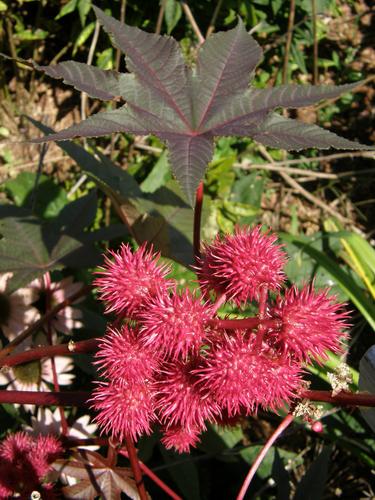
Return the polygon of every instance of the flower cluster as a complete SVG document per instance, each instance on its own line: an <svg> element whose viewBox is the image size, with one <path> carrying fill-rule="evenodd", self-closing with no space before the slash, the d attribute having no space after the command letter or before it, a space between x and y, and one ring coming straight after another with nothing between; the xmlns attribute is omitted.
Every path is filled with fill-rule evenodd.
<svg viewBox="0 0 375 500"><path fill-rule="evenodd" d="M282 292L285 279L284 268L288 258L275 235L261 232L260 226L253 229L236 228L235 234L216 238L210 245L206 245L196 267L202 298L187 289L178 291L175 281L168 278L169 268L159 263L159 256L143 245L133 253L128 244L107 256L95 282L107 312L115 313L117 318L102 340L95 361L103 378L97 385L92 398L93 407L98 411L96 421L102 430L119 440L130 438L135 439L144 433L150 433L153 425L159 425L163 434L162 442L168 448L174 447L178 452L186 452L199 441L199 436L208 422L223 423L239 416L255 413L259 408L276 410L298 397L301 388L304 362L324 359L327 350L341 351L348 316L327 290L315 291L312 284L301 289L293 287ZM240 308L252 302L258 302L259 312L256 317L233 321L219 316L220 303L229 302ZM268 297L269 290L278 296L274 302Z"/></svg>
<svg viewBox="0 0 375 500"><path fill-rule="evenodd" d="M20 498L30 498L32 491L39 491L41 498L51 499L55 497L52 491L52 485L48 483L40 484L46 480L46 475L52 470L51 463L62 454L62 449L61 445L57 439L50 435L35 438L23 432L19 432L9 436L0 444L0 499L14 498L16 496L20 496Z"/></svg>

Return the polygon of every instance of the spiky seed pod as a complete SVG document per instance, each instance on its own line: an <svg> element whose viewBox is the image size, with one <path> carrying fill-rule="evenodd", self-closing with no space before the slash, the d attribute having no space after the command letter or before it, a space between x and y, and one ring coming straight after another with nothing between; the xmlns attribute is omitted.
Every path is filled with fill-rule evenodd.
<svg viewBox="0 0 375 500"><path fill-rule="evenodd" d="M160 293L149 299L146 306L139 315L140 329L140 341L147 347L152 348L166 356L176 359L179 357L185 359L190 355L197 355L206 335L206 322L212 315L212 308L208 303L203 303L197 298L187 289L179 294L175 291L169 295Z"/></svg>
<svg viewBox="0 0 375 500"><path fill-rule="evenodd" d="M124 381L129 384L136 383L141 383L151 378L159 363L158 357L155 351L142 344L138 337L138 331L127 325L123 325L120 330L109 327L107 332L99 346L94 364L98 366L105 378L116 381Z"/></svg>
<svg viewBox="0 0 375 500"><path fill-rule="evenodd" d="M191 427L188 430L180 426L173 426L168 428L164 429L163 436L161 440L162 444L168 449L174 448L178 453L188 453L192 447L196 447L199 442L199 435L202 429L195 429Z"/></svg>
<svg viewBox="0 0 375 500"><path fill-rule="evenodd" d="M249 414L255 412L259 406L275 409L280 407L294 396L300 383L300 370L298 366L290 363L281 358L275 357L273 351L267 346L263 344L259 350L256 341L256 337L252 336L248 340L240 330L229 336L225 334L221 340L212 346L200 367L194 371L199 386L209 392L211 396L230 417L243 413Z"/></svg>
<svg viewBox="0 0 375 500"><path fill-rule="evenodd" d="M159 254L146 249L145 243L133 253L130 246L123 244L117 252L110 251L105 257L105 265L96 273L100 275L93 283L98 287L100 299L106 303L106 313L114 312L132 318L136 317L137 312L141 309L146 299L160 292L166 292L169 287L173 284L173 280L167 280L166 277L170 270L168 266L158 264Z"/></svg>
<svg viewBox="0 0 375 500"><path fill-rule="evenodd" d="M123 382L99 382L90 401L93 407L98 413L94 420L99 425L102 433L105 433L122 441L126 436L130 436L134 440L144 433L149 434L151 431L151 423L155 418L153 396L151 390L150 385L146 383L130 384Z"/></svg>
<svg viewBox="0 0 375 500"><path fill-rule="evenodd" d="M260 290L264 287L270 290L277 290L286 278L283 269L287 260L286 255L281 246L277 244L277 236L273 234L262 234L259 226L252 229L236 227L234 235L226 235L222 238L218 235L212 243L206 246L197 267L197 272L200 284L205 294L208 295L211 290L220 295L224 293L239 306L250 300L259 300Z"/></svg>
<svg viewBox="0 0 375 500"><path fill-rule="evenodd" d="M220 412L217 404L210 396L209 391L204 388L200 387L196 384L196 378L193 374L193 370L196 366L196 361L194 360L187 363L181 361L171 362L166 362L163 366L160 372L160 378L155 384L156 406L156 410L161 422L168 428L177 426L182 428L187 432L196 433L197 429L205 430L205 420L212 420L216 414Z"/></svg>
<svg viewBox="0 0 375 500"><path fill-rule="evenodd" d="M294 287L287 290L283 298L279 296L275 306L268 312L272 318L280 319L282 326L276 330L271 330L266 334L267 338L281 354L289 357L300 362L308 362L311 358L319 361L327 359L327 350L339 353L342 349L342 340L348 335L344 332L349 326L348 322L349 314L344 309L344 305L336 301L336 297L328 295L329 289L314 291L313 285L305 285L301 291Z"/></svg>

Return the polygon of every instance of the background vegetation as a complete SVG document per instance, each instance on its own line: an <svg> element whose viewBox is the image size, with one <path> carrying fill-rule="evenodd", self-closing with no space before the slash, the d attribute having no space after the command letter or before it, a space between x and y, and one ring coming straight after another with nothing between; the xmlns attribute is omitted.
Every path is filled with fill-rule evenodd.
<svg viewBox="0 0 375 500"><path fill-rule="evenodd" d="M42 75L15 59L32 59L42 65L69 59L91 63L105 69L125 69L124 62L96 23L90 0L49 1L1 0L0 5L0 52L14 59L0 58L0 233L0 272L14 271L9 293L49 270L54 282L69 276L88 285L106 247L116 248L120 242L155 238L154 227L158 225L164 255L177 257L174 273L182 285L193 275L183 264L191 263L191 208L161 191L162 186L172 186L166 153L158 139L115 135L109 138L41 147L19 142L39 134L34 119L53 129L61 129L99 110L100 104ZM205 178L205 213L202 238L209 240L219 231L232 232L235 224L263 224L279 234L289 253L288 278L299 285L315 277L317 287L331 286L340 299L349 302L353 315L348 363L352 366L356 386L361 357L374 342L375 255L371 245L374 232L374 153L305 152L298 154L266 149L248 139L220 138ZM99 1L95 3L114 17L150 31L172 34L181 42L187 60L192 62L200 39L194 20L204 36L233 26L240 15L264 50L264 59L256 73L255 85L263 87L287 82L324 84L363 81L357 89L341 98L296 111L295 117L310 123L318 123L347 138L371 145L375 138L372 130L375 62L373 6L362 0L345 1L325 0L230 0L218 1L190 0L189 5L175 0ZM249 498L373 498L374 434L357 409L339 410L325 403L322 434L313 433L302 421L290 428L266 457L252 486ZM140 441L140 458L188 499L233 498L258 451L277 424L277 417L264 413L243 420L242 425L231 430L209 429L195 453L180 457L160 447L156 436ZM102 335L106 327L101 307L90 292L77 307L81 310L83 327L70 332L75 341ZM28 423L31 414L4 404L0 410L0 438ZM76 380L72 389L89 389L94 373L87 357L75 358ZM325 367L316 366L310 376L315 388L329 389L326 374L337 366L339 359L334 356ZM130 235L122 223L131 206L147 216L141 225L135 222ZM153 498L162 498L151 482L146 484ZM16 270L11 263L14 252L23 262Z"/></svg>

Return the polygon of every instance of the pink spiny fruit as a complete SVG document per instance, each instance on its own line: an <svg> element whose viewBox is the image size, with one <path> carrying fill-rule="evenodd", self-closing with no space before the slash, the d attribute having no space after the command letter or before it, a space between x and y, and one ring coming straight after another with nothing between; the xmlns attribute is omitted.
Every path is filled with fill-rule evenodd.
<svg viewBox="0 0 375 500"><path fill-rule="evenodd" d="M188 430L180 426L172 426L164 430L163 435L161 441L167 450L168 449L174 448L177 452L182 453L188 453L191 447L195 447L199 442L199 435L201 431L199 428L195 429L191 427Z"/></svg>
<svg viewBox="0 0 375 500"><path fill-rule="evenodd" d="M53 462L62 454L63 450L61 444L54 436L50 435L44 436L38 436L36 439L36 450L33 457L33 462L36 470L39 477L44 477L51 469L51 463Z"/></svg>
<svg viewBox="0 0 375 500"><path fill-rule="evenodd" d="M226 294L229 299L234 301L238 306L248 301L258 300L262 286L273 291L279 289L285 278L283 270L287 259L286 255L281 246L276 244L277 236L273 234L262 234L259 226L252 229L236 227L234 235L226 235L222 238L218 235L212 243L206 246L197 267L197 273L201 286L206 296L211 289L218 295Z"/></svg>
<svg viewBox="0 0 375 500"><path fill-rule="evenodd" d="M141 383L151 377L158 366L159 362L157 357L155 351L147 347L143 346L138 338L138 331L127 325L123 325L120 330L109 327L107 333L100 343L94 364L98 365L104 376L109 379L118 381L123 380L129 383Z"/></svg>
<svg viewBox="0 0 375 500"><path fill-rule="evenodd" d="M188 288L179 294L175 291L170 295L160 293L149 299L146 306L139 315L140 327L140 340L146 346L152 348L161 353L174 359L180 357L185 359L190 355L198 354L204 340L206 333L206 321L213 316L212 307L207 303L203 303L191 293Z"/></svg>
<svg viewBox="0 0 375 500"><path fill-rule="evenodd" d="M36 438L30 436L23 432L19 432L7 437L0 445L0 497L7 491L13 494L21 494L21 498L28 498L33 489L40 489L40 483L52 468L51 464L62 452L62 448L60 443L54 436L40 436ZM9 498L8 495L3 498Z"/></svg>
<svg viewBox="0 0 375 500"><path fill-rule="evenodd" d="M298 290L295 286L287 290L283 298L279 296L275 306L268 312L272 318L281 319L282 325L279 329L271 330L266 334L267 338L282 355L286 355L299 362L308 362L311 358L317 361L327 359L326 351L340 352L342 348L342 341L347 335L342 331L349 327L347 320L349 315L343 308L343 304L336 302L336 297L328 295L328 289L315 292L312 285L305 285L302 290Z"/></svg>
<svg viewBox="0 0 375 500"><path fill-rule="evenodd" d="M200 387L196 383L196 378L193 373L193 370L196 366L196 360L185 363L181 361L166 362L160 371L160 379L155 383L156 407L157 413L161 421L167 428L176 426L181 427L188 433L191 431L195 433L197 429L205 430L205 420L213 420L214 416L220 412L218 405L210 396L210 391Z"/></svg>
<svg viewBox="0 0 375 500"><path fill-rule="evenodd" d="M300 384L300 371L299 367L279 358L275 358L273 352L268 346L263 345L258 349L256 336L252 336L248 339L240 330L230 335L224 334L222 339L210 348L202 365L193 372L199 381L198 385L208 391L221 408L226 411L229 417L243 413L249 414L255 412L259 406L275 409L280 407L292 398Z"/></svg>
<svg viewBox="0 0 375 500"><path fill-rule="evenodd" d="M98 413L94 420L101 428L101 432L117 438L121 441L128 436L135 440L144 433L149 434L151 431L151 422L155 419L153 395L150 389L150 384L145 382L141 383L114 382L100 382L94 391L91 400L92 406Z"/></svg>
<svg viewBox="0 0 375 500"><path fill-rule="evenodd" d="M115 312L133 318L142 307L146 299L154 295L159 292L166 292L173 283L172 279L167 281L166 276L170 270L168 266L157 264L160 254L147 250L145 243L133 253L129 245L122 244L120 248L117 252L111 251L109 253L113 260L109 256L105 255L105 265L96 274L102 275L93 282L98 287L100 299L106 303L106 313Z"/></svg>

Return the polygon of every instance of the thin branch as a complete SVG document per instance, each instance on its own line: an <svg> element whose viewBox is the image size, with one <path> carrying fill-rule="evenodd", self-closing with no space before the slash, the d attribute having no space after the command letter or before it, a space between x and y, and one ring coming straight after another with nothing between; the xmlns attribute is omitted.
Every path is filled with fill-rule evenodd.
<svg viewBox="0 0 375 500"><path fill-rule="evenodd" d="M89 406L88 400L91 396L91 393L83 391L57 392L16 391L6 390L0 390L0 403L23 404L30 404L46 406L52 405L85 407Z"/></svg>
<svg viewBox="0 0 375 500"><path fill-rule="evenodd" d="M190 8L186 2L185 1L181 1L181 5L186 17L190 24L194 32L198 39L199 45L203 44L205 40L205 39L198 26Z"/></svg>
<svg viewBox="0 0 375 500"><path fill-rule="evenodd" d="M331 215L339 220L345 224L353 224L352 220L342 215L320 199L312 194L301 186L301 185L286 173L280 172L280 174L286 182L300 193L307 199L317 206L321 208L324 212L328 212Z"/></svg>
<svg viewBox="0 0 375 500"><path fill-rule="evenodd" d="M285 47L284 60L282 74L282 82L283 84L287 83L288 75L288 69L290 49L292 40L293 30L295 15L295 0L290 0L290 8L289 13L287 33Z"/></svg>
<svg viewBox="0 0 375 500"><path fill-rule="evenodd" d="M33 188L31 195L31 210L34 214L35 212L37 197L37 192L41 175L42 173L43 165L45 158L49 145L46 143L44 143L41 148L40 151L38 165Z"/></svg>
<svg viewBox="0 0 375 500"><path fill-rule="evenodd" d="M120 21L123 25L125 21L126 9L127 4L126 0L121 0L120 15ZM121 57L121 51L118 47L116 53L115 70L119 72Z"/></svg>
<svg viewBox="0 0 375 500"><path fill-rule="evenodd" d="M314 85L318 84L319 79L318 68L318 49L317 26L317 21L316 4L316 0L311 0L312 14L312 23L313 45L313 83Z"/></svg>
<svg viewBox="0 0 375 500"><path fill-rule="evenodd" d="M165 10L166 0L162 0L160 7L156 24L155 34L159 34L161 33L162 23L164 15Z"/></svg>
<svg viewBox="0 0 375 500"><path fill-rule="evenodd" d="M236 500L243 500L250 484L265 456L274 443L280 436L287 427L292 423L294 418L293 415L290 414L285 417L277 428L268 440L258 455L251 467L248 473L238 494Z"/></svg>
<svg viewBox="0 0 375 500"><path fill-rule="evenodd" d="M93 59L98 39L100 30L100 25L98 21L96 21L94 32L90 46L88 55L87 60L87 64L91 66ZM81 97L81 120L85 120L86 118L87 92L82 92Z"/></svg>
<svg viewBox="0 0 375 500"><path fill-rule="evenodd" d="M144 473L146 475L160 487L168 496L174 500L181 500L183 499L179 496L170 488L150 469L141 461L139 461L139 464L141 469ZM129 457L128 453L124 450L119 449L119 453L127 458L129 458Z"/></svg>
<svg viewBox="0 0 375 500"><path fill-rule="evenodd" d="M343 391L333 397L331 391L311 390L306 390L299 395L304 399L308 399L312 401L316 401L325 402L340 406L360 406L375 407L375 395L367 393L352 393Z"/></svg>
<svg viewBox="0 0 375 500"><path fill-rule="evenodd" d="M329 213L336 218L342 222L346 224L352 224L351 220L345 217L331 207L315 196L306 190L299 184L287 174L280 170L280 175L286 182L300 193L307 199L315 205L320 207L324 211ZM259 150L261 153L270 163L274 163L273 159L264 146L259 145Z"/></svg>
<svg viewBox="0 0 375 500"><path fill-rule="evenodd" d="M46 321L48 321L51 319L61 310L75 302L80 297L87 294L91 290L91 286L85 286L60 303L58 304L44 315L37 321L31 325L13 340L2 349L0 351L0 360L4 358L10 354L15 348L27 338L40 329Z"/></svg>
<svg viewBox="0 0 375 500"><path fill-rule="evenodd" d="M374 172L374 169L353 170L335 174L331 173L317 172L309 170L294 168L287 168L288 165L297 165L303 163L326 162L333 161L338 159L359 157L371 159L375 159L375 153L371 151L361 151L359 152L337 153L338 154L325 155L314 157L306 157L282 161L274 161L270 163L256 164L248 160L244 160L239 163L234 163L233 167L249 170L256 169L262 170L261 169L273 171L283 171L290 174L309 176L319 178L336 179L353 175L359 175Z"/></svg>
<svg viewBox="0 0 375 500"><path fill-rule="evenodd" d="M143 480L142 473L136 450L132 438L128 435L125 440L126 447L128 452L128 456L138 491L141 500L148 500L148 497Z"/></svg>
<svg viewBox="0 0 375 500"><path fill-rule="evenodd" d="M206 38L208 38L213 32L215 30L215 26L218 15L222 5L223 0L218 0L216 6L209 24L209 26L206 33Z"/></svg>
<svg viewBox="0 0 375 500"><path fill-rule="evenodd" d="M200 240L201 224L201 218L203 201L204 193L204 185L202 180L197 188L196 195L196 199L194 211L194 221L193 240L194 256L196 263L201 255L201 244Z"/></svg>
<svg viewBox="0 0 375 500"><path fill-rule="evenodd" d="M66 344L43 346L38 347L16 354L7 356L4 358L0 359L0 367L10 367L36 360L42 359L46 357L51 357L65 355L69 355L87 353L96 351L101 340L101 338L94 338L78 342L70 342Z"/></svg>

